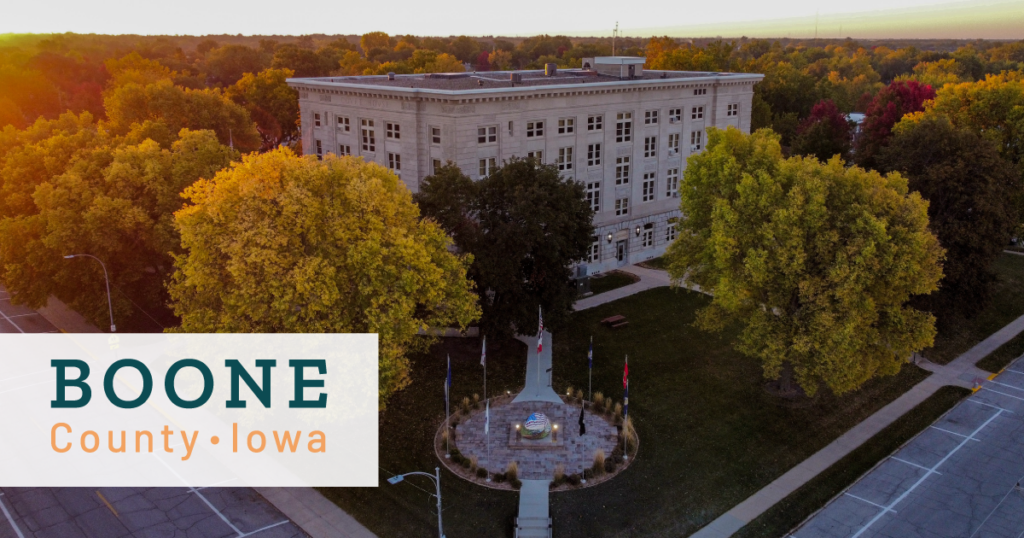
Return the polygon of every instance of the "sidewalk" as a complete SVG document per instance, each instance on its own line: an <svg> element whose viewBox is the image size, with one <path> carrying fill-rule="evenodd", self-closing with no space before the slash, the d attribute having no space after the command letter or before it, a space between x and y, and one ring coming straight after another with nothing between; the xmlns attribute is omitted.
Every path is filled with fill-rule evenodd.
<svg viewBox="0 0 1024 538"><path fill-rule="evenodd" d="M312 538L377 538L375 535L329 500L312 488L253 488L263 497Z"/></svg>
<svg viewBox="0 0 1024 538"><path fill-rule="evenodd" d="M588 309L624 298L646 290L670 285L670 279L667 272L632 265L619 268L620 271L632 274L641 278L638 282L579 300L575 304L573 308L577 311Z"/></svg>
<svg viewBox="0 0 1024 538"><path fill-rule="evenodd" d="M1024 316L1021 316L970 349L945 366L925 361L920 362L921 367L933 373L901 396L845 433L828 445L694 534L691 538L727 538L813 478L848 454L944 386L951 385L974 388L976 382L983 383L991 374L975 367L977 362L1024 330Z"/></svg>

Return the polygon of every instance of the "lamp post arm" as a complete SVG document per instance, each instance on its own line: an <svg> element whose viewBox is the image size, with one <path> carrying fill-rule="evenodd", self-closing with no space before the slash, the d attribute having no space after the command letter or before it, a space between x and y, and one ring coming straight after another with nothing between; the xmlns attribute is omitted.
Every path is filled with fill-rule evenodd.
<svg viewBox="0 0 1024 538"><path fill-rule="evenodd" d="M111 331L112 333L116 332L116 324L115 326L112 310L112 302L110 290L109 276L103 261L97 257L89 254L76 254L65 256L65 258L82 257L91 258L99 262L104 273L108 303L108 309L111 325Z"/></svg>

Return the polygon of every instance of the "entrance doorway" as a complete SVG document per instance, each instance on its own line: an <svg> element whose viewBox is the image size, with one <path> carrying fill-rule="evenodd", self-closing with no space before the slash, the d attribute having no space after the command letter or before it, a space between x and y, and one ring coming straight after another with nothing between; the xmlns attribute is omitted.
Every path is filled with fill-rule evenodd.
<svg viewBox="0 0 1024 538"><path fill-rule="evenodd" d="M621 240L616 243L616 252L617 266L620 267L627 265L628 260L627 249L627 240Z"/></svg>

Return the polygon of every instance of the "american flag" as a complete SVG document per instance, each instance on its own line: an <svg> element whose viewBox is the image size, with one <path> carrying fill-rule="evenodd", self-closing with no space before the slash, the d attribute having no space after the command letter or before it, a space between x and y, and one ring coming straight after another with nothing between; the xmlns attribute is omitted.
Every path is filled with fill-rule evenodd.
<svg viewBox="0 0 1024 538"><path fill-rule="evenodd" d="M484 337L482 347L481 362L480 362L482 366L486 366L486 337Z"/></svg>
<svg viewBox="0 0 1024 538"><path fill-rule="evenodd" d="M542 310L539 306L539 324L538 333L537 352L538 356L542 353L543 343L543 335L544 327L543 323Z"/></svg>

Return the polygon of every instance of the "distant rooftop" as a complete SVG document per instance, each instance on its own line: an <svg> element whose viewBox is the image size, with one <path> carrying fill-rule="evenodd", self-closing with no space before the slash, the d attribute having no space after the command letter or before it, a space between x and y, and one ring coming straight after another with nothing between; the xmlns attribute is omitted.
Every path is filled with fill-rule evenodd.
<svg viewBox="0 0 1024 538"><path fill-rule="evenodd" d="M334 85L380 87L399 89L416 89L442 91L473 91L528 87L607 83L640 83L647 81L731 77L762 76L748 73L732 73L646 70L641 67L646 59L635 57L598 57L584 59L584 69L556 69L552 66L547 70L498 71L453 73L369 75L359 76L304 78L288 79L292 83L318 85ZM631 77L625 75L627 68L635 74Z"/></svg>

